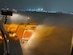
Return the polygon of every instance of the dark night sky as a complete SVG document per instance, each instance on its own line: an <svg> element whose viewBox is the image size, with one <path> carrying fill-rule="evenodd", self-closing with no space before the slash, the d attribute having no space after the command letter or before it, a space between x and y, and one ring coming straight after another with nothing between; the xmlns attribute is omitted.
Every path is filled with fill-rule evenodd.
<svg viewBox="0 0 73 55"><path fill-rule="evenodd" d="M34 9L39 8L44 8L44 10L55 11L60 11L73 12L73 0L0 0L0 8L6 6L13 8L25 9L34 8L32 9L36 8Z"/></svg>

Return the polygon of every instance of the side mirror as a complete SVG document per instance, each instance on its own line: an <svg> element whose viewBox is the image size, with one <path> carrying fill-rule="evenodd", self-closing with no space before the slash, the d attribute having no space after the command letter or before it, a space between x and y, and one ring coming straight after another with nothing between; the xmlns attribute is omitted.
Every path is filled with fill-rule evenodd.
<svg viewBox="0 0 73 55"><path fill-rule="evenodd" d="M13 12L10 10L1 10L1 15L7 15L12 16Z"/></svg>

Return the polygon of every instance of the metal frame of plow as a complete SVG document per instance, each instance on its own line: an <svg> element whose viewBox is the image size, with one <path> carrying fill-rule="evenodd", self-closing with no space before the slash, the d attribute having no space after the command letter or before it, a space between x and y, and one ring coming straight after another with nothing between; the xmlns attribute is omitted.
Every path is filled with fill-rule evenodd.
<svg viewBox="0 0 73 55"><path fill-rule="evenodd" d="M9 55L8 43L7 40L8 38L6 37L10 37L9 36L5 30L4 25L3 27L3 23L4 22L0 21L0 28L3 40L4 50L4 51L3 55Z"/></svg>

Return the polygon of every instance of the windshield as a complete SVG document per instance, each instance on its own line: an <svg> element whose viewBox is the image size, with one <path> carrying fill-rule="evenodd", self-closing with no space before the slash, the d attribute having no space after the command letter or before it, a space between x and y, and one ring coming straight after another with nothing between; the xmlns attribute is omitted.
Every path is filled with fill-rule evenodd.
<svg viewBox="0 0 73 55"><path fill-rule="evenodd" d="M38 12L16 12L15 14L14 12L12 16L7 16L7 20L5 25L4 23L4 27L6 31L9 35L9 38L14 41L18 41L20 44L23 54L26 55L27 53L27 55L31 54L34 55L32 54L38 55L47 54L45 55L50 54L52 55L52 50L54 54L57 53L55 54L62 55L62 54L65 55L72 53L70 52L71 50L71 44L72 46L71 41L72 35L72 31L73 25L72 27L73 23L72 21L73 19L73 15L69 14L59 13L54 13ZM6 21L5 20L3 16L1 16L1 17L2 22ZM61 51L61 54L58 54L58 52L60 53ZM56 51L54 50L57 49ZM13 43L12 41L11 43Z"/></svg>

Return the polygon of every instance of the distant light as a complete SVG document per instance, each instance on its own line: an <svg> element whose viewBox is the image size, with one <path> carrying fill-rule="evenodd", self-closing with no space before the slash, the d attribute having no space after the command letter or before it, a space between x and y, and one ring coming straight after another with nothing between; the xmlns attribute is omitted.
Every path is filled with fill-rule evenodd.
<svg viewBox="0 0 73 55"><path fill-rule="evenodd" d="M41 8L41 11L43 11L43 8Z"/></svg>
<svg viewBox="0 0 73 55"><path fill-rule="evenodd" d="M9 8L6 9L9 10Z"/></svg>
<svg viewBox="0 0 73 55"><path fill-rule="evenodd" d="M27 9L30 11L32 11L32 9Z"/></svg>
<svg viewBox="0 0 73 55"><path fill-rule="evenodd" d="M43 8L38 8L37 11L43 11Z"/></svg>
<svg viewBox="0 0 73 55"><path fill-rule="evenodd" d="M6 10L3 8L1 8L1 10Z"/></svg>
<svg viewBox="0 0 73 55"><path fill-rule="evenodd" d="M9 10L9 8L1 8L1 10Z"/></svg>
<svg viewBox="0 0 73 55"><path fill-rule="evenodd" d="M30 17L26 18L29 19L30 19Z"/></svg>
<svg viewBox="0 0 73 55"><path fill-rule="evenodd" d="M38 11L40 11L40 8L38 8Z"/></svg>
<svg viewBox="0 0 73 55"><path fill-rule="evenodd" d="M11 9L15 12L17 12L17 10L13 9Z"/></svg>

